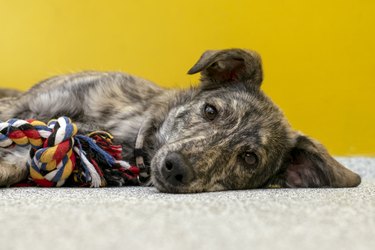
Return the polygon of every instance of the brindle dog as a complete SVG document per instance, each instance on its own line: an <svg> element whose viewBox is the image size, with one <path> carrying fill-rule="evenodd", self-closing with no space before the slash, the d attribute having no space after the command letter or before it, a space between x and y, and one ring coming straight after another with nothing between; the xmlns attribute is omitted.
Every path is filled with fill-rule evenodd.
<svg viewBox="0 0 375 250"><path fill-rule="evenodd" d="M22 118L36 118L44 121L64 115L70 117L77 123L81 133L98 129L110 131L125 150L124 157L128 161L142 165L142 157L135 157L134 152L144 151L145 163L151 165L151 183L162 192L184 193L240 189L262 188L271 186L288 187L355 187L361 183L360 176L347 169L330 156L326 149L316 141L292 129L281 111L260 89L263 74L260 56L256 52L238 49L205 52L194 66L189 70L189 74L201 73L200 86L182 90L163 89L148 81L121 73L88 72L54 77L41 82L20 96L0 99L0 119L5 120L13 117ZM8 186L24 179L28 174L25 165L27 150L18 149L14 151L1 149L0 154L0 186Z"/></svg>

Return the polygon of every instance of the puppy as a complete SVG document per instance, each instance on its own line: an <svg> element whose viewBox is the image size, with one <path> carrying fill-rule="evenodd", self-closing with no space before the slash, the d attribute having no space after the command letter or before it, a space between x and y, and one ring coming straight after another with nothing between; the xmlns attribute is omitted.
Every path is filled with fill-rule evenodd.
<svg viewBox="0 0 375 250"><path fill-rule="evenodd" d="M97 130L104 130L114 134L115 142L124 146L124 159L139 166L145 164L151 168L151 182L159 191L181 193L273 187L303 188L312 187L354 187L360 184L360 176L347 169L335 160L320 143L292 129L281 111L260 89L263 77L261 59L257 52L241 49L206 51L194 66L189 70L189 74L201 73L201 78L199 86L181 90L161 88L146 80L121 73L111 72L88 72L54 77L41 82L20 96L0 99L0 119L5 120L11 118L34 118L45 121L64 115L72 118L77 124L81 133ZM12 151L3 149L0 153L0 186L7 186L18 182L27 177L28 172L25 166L27 150L16 149Z"/></svg>

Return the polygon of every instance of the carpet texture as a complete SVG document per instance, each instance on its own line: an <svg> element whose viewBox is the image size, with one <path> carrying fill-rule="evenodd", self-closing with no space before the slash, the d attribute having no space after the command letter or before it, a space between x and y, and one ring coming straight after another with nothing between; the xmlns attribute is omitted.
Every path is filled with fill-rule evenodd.
<svg viewBox="0 0 375 250"><path fill-rule="evenodd" d="M375 249L375 158L338 158L338 160L361 175L362 183L358 188L342 189L278 189L235 191L181 195L160 193L154 188L135 187L91 189L86 188L58 188L54 189L24 188L0 189L0 250L25 249L62 249L66 250L73 249L167 249L286 249L290 250L329 249L356 249Z"/></svg>

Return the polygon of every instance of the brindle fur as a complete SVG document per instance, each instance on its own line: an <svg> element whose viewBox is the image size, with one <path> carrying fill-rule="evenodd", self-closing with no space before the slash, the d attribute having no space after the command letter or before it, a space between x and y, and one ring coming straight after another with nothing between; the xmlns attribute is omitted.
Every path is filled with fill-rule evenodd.
<svg viewBox="0 0 375 250"><path fill-rule="evenodd" d="M278 107L260 90L262 79L261 57L255 52L239 49L217 51L206 51L189 72L191 74L200 72L202 76L200 86L181 90L161 88L146 80L116 72L88 72L54 77L41 82L20 96L0 99L0 119L5 120L13 117L22 118L35 118L45 121L63 115L71 117L77 124L82 134L97 129L109 131L123 147L125 160L135 163L133 152L138 132L145 119L150 125L147 130L143 149L146 154L146 162L151 165L151 182L162 192L195 192L257 188L273 186L288 187L353 187L359 185L361 177L345 168L331 157L323 146L317 142L293 130ZM19 182L27 176L24 162L28 151L16 149L16 151L0 150L0 186L6 186ZM165 166L166 155L176 151L186 162L193 175L191 182L172 185L160 172ZM219 112L213 121L206 119L203 110L206 104L213 105ZM243 159L244 152L250 152L257 156L257 164L249 166Z"/></svg>

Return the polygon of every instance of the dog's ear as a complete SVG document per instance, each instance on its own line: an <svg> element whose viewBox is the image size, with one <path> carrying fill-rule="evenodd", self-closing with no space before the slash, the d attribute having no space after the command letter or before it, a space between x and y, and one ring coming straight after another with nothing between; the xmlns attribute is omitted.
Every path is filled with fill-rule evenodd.
<svg viewBox="0 0 375 250"><path fill-rule="evenodd" d="M291 150L286 158L282 172L278 177L278 183L285 187L301 187L305 188L310 187L354 187L359 185L361 181L360 176L345 167L335 160L321 144L314 140L298 133L296 136L295 146Z"/></svg>
<svg viewBox="0 0 375 250"><path fill-rule="evenodd" d="M219 87L225 84L232 84L236 82L242 82L250 86L260 86L262 82L263 76L261 59L258 53L254 51L239 49L228 49L226 50L210 50L205 52L198 61L188 72L188 74L193 74L201 72L201 86L203 89L210 88L208 89Z"/></svg>

